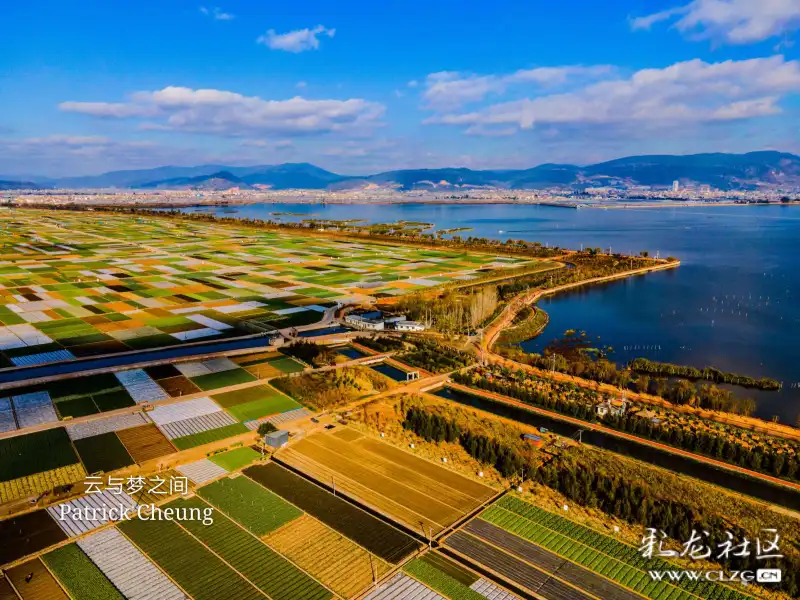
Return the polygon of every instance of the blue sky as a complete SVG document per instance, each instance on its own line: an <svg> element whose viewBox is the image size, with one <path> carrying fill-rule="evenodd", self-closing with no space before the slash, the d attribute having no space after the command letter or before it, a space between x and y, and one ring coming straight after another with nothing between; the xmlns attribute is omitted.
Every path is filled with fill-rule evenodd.
<svg viewBox="0 0 800 600"><path fill-rule="evenodd" d="M609 3L592 0L460 2L433 0L425 2L316 2L236 1L208 4L179 0L120 3L98 2L68 3L43 0L6 6L0 28L0 174L70 175L172 164L265 164L308 161L342 173L367 173L394 168L453 166L480 168L520 168L547 162L587 163L638 153L740 152L768 148L799 152L798 124L800 0L635 0Z"/></svg>

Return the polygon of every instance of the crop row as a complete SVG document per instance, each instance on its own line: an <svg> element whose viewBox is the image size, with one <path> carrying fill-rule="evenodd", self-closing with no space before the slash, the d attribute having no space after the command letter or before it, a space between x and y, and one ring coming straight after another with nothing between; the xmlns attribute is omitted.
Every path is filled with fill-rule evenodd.
<svg viewBox="0 0 800 600"><path fill-rule="evenodd" d="M121 522L118 527L140 548L156 562L170 577L196 600L217 600L223 598L235 598L239 600L263 600L263 596L249 583L228 567L225 563L172 521L135 519Z"/></svg>
<svg viewBox="0 0 800 600"><path fill-rule="evenodd" d="M213 523L209 525L197 520L187 520L182 522L188 531L222 558L257 587L275 600L326 600L332 597L332 593L255 537L215 510L213 516ZM166 506L203 510L209 506L197 497L185 500L179 498Z"/></svg>
<svg viewBox="0 0 800 600"><path fill-rule="evenodd" d="M263 536L278 528L285 523L299 517L303 512L289 504L272 492L245 477L224 478L203 487L197 490L201 497L258 536Z"/></svg>
<svg viewBox="0 0 800 600"><path fill-rule="evenodd" d="M440 568L439 563L441 559L435 559L426 555L421 558L417 558L407 563L404 568L405 572L411 575L428 586L451 600L486 600L483 596L475 591Z"/></svg>
<svg viewBox="0 0 800 600"><path fill-rule="evenodd" d="M304 515L271 534L266 539L267 543L343 597L354 597L377 579L381 579L390 569L386 562L376 557L371 557L365 550L335 531L308 515Z"/></svg>
<svg viewBox="0 0 800 600"><path fill-rule="evenodd" d="M675 567L658 558L646 559L632 547L554 514L531 505L508 495L496 506L491 507L482 514L482 518L607 577L651 598L658 599L676 587L669 584L655 584L647 574L648 570L665 570ZM710 582L681 580L675 584L692 595L711 599L730 600L748 598L732 589Z"/></svg>
<svg viewBox="0 0 800 600"><path fill-rule="evenodd" d="M124 600L124 596L120 593L103 573L77 545L73 543L54 550L42 556L42 559L49 569L58 579L74 600Z"/></svg>
<svg viewBox="0 0 800 600"><path fill-rule="evenodd" d="M419 545L414 539L384 522L279 465L271 462L265 465L255 465L243 470L246 475L360 545L368 551L392 564L396 564L415 551Z"/></svg>
<svg viewBox="0 0 800 600"><path fill-rule="evenodd" d="M0 481L6 481L79 463L78 457L64 428L60 427L0 440Z"/></svg>

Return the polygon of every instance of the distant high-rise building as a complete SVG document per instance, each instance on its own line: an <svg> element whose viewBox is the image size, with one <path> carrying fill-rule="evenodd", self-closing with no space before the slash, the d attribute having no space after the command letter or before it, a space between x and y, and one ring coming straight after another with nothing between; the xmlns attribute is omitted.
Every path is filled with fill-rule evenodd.
<svg viewBox="0 0 800 600"><path fill-rule="evenodd" d="M680 184L678 180L674 180L672 186L672 191L674 192L678 192L680 188Z"/></svg>

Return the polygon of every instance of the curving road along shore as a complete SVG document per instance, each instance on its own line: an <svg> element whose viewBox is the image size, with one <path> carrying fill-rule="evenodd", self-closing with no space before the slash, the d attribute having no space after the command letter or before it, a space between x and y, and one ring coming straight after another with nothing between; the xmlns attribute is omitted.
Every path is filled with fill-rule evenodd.
<svg viewBox="0 0 800 600"><path fill-rule="evenodd" d="M729 425L760 433L800 442L800 430L779 423L769 423L760 419L694 407L674 404L660 397L621 389L611 384L597 382L563 373L547 371L503 357L492 350L500 334L513 320L523 307L536 302L542 297L589 284L602 283L680 266L680 260L670 263L660 263L652 266L603 277L595 278L568 284L545 290L534 290L521 294L512 300L486 329L479 349L483 357L489 361L515 369L521 369L536 375L560 381L572 383L581 387L609 394L621 395L623 391L629 399Z"/></svg>

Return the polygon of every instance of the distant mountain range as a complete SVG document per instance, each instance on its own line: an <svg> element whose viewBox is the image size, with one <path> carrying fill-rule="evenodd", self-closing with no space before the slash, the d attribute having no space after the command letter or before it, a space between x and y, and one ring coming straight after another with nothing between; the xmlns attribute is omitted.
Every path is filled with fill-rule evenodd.
<svg viewBox="0 0 800 600"><path fill-rule="evenodd" d="M529 169L513 170L476 170L464 168L420 169L398 170L363 176L339 175L307 163L293 163L244 167L209 165L190 167L168 166L142 170L113 171L99 175L53 179L26 175L26 182L0 176L0 189L62 188L85 189L116 188L145 190L160 189L222 190L236 187L244 189L355 189L373 186L405 190L424 189L459 192L478 187L491 187L503 189L536 189L558 187L577 189L593 186L623 186L642 185L668 188L676 179L683 186L690 184L707 184L718 189L752 189L763 186L800 186L800 156L774 151L762 151L742 154L653 155L628 157L586 166L563 164L543 164Z"/></svg>

